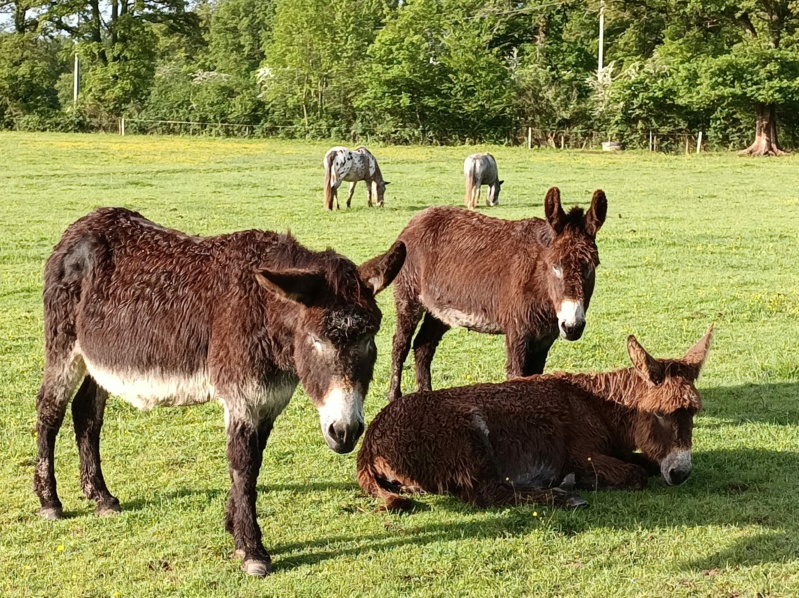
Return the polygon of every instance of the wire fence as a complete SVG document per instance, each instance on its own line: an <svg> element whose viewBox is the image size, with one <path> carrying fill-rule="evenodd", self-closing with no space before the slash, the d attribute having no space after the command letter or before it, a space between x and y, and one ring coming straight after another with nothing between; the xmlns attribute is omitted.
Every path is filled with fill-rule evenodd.
<svg viewBox="0 0 799 598"><path fill-rule="evenodd" d="M703 131L666 130L653 128L630 131L614 136L602 131L587 129L544 129L529 127L515 127L495 137L509 145L568 150L599 150L646 149L652 152L673 153L691 153L709 150L709 140ZM324 138L337 137L369 142L374 139L404 143L435 143L434 137L416 129L395 129L378 133L361 131L356 135L343 131L336 131L324 126L304 125L282 125L147 119L122 117L119 121L118 132L122 135L170 135L253 138L274 137ZM464 132L457 132L456 140L462 143L478 143L482 139Z"/></svg>

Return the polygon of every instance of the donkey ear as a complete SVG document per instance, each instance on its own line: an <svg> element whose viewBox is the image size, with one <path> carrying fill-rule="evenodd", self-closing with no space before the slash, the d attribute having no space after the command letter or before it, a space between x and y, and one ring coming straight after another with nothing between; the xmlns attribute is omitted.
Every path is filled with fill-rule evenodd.
<svg viewBox="0 0 799 598"><path fill-rule="evenodd" d="M561 205L560 196L560 192L558 187L551 187L547 193L544 201L545 213L548 222L556 234L560 234L564 229L566 221L566 215Z"/></svg>
<svg viewBox="0 0 799 598"><path fill-rule="evenodd" d="M406 246L402 241L397 240L386 253L380 255L368 260L359 267L358 271L360 276L363 281L373 292L376 295L388 286L394 279L401 269L405 261L406 255Z"/></svg>
<svg viewBox="0 0 799 598"><path fill-rule="evenodd" d="M318 272L296 269L291 269L276 271L264 269L257 269L254 274L261 287L285 299L299 303L306 306L311 306L318 300L324 291L325 283L325 276Z"/></svg>
<svg viewBox="0 0 799 598"><path fill-rule="evenodd" d="M384 181L384 185L386 186L390 184L390 181Z"/></svg>
<svg viewBox="0 0 799 598"><path fill-rule="evenodd" d="M683 362L691 369L694 380L698 378L701 370L706 359L712 341L714 325L711 325L706 334L692 347L688 351L683 358Z"/></svg>
<svg viewBox="0 0 799 598"><path fill-rule="evenodd" d="M597 189L594 193L591 206L585 217L586 224L585 228L588 235L594 238L605 221L607 213L607 200L603 190Z"/></svg>
<svg viewBox="0 0 799 598"><path fill-rule="evenodd" d="M660 384L664 378L664 369L663 365L650 355L640 344L632 334L627 339L628 354L636 371L643 379L656 385Z"/></svg>

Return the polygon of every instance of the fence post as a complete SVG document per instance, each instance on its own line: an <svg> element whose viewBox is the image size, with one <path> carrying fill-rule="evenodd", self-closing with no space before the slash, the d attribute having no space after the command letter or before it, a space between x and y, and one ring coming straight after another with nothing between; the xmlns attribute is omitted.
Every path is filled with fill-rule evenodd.
<svg viewBox="0 0 799 598"><path fill-rule="evenodd" d="M532 127L528 127L527 136L527 145L528 149L532 149Z"/></svg>
<svg viewBox="0 0 799 598"><path fill-rule="evenodd" d="M126 124L125 121L125 117L122 117L120 121L120 132L121 136L125 136L125 128Z"/></svg>
<svg viewBox="0 0 799 598"><path fill-rule="evenodd" d="M701 148L703 133L701 130L698 135L697 141L696 152L697 154L701 152Z"/></svg>
<svg viewBox="0 0 799 598"><path fill-rule="evenodd" d="M561 139L560 148L561 150L565 149L565 143L564 136L565 135L561 134Z"/></svg>
<svg viewBox="0 0 799 598"><path fill-rule="evenodd" d="M650 128L649 135L649 151L652 152L653 150L653 134L651 129Z"/></svg>
<svg viewBox="0 0 799 598"><path fill-rule="evenodd" d="M685 137L685 154L688 155L689 155L689 137L687 134Z"/></svg>

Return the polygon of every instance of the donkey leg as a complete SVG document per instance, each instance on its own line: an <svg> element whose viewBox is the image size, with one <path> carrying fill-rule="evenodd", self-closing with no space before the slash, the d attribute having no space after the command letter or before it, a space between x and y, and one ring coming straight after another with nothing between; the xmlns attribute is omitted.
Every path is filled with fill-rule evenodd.
<svg viewBox="0 0 799 598"><path fill-rule="evenodd" d="M413 342L415 361L417 391L432 390L431 381L431 364L437 347L443 336L451 327L431 315L430 313L426 313L421 326Z"/></svg>
<svg viewBox="0 0 799 598"><path fill-rule="evenodd" d="M58 498L54 467L54 453L57 434L63 422L66 407L76 388L85 374L85 367L81 358L72 353L72 348L64 345L63 357L48 357L45 368L43 383L37 396L37 424L36 428L38 451L37 465L34 475L34 490L40 501L40 515L46 519L58 519L63 518L62 504Z"/></svg>
<svg viewBox="0 0 799 598"><path fill-rule="evenodd" d="M515 486L508 483L491 480L475 486L473 493L474 498L471 502L481 507L500 506L514 506L531 503L566 508L581 508L588 507L588 503L577 494L558 488L540 488Z"/></svg>
<svg viewBox="0 0 799 598"><path fill-rule="evenodd" d="M590 489L607 488L617 488L633 490L643 489L648 483L647 471L639 465L625 462L607 455L594 454L577 457L573 462L572 467L576 475L578 487Z"/></svg>
<svg viewBox="0 0 799 598"><path fill-rule="evenodd" d="M418 323L421 318L422 312L420 306L414 303L397 302L397 325L393 340L390 386L388 394L388 400L394 400L402 395L401 387L402 369L405 361L410 350L412 337Z"/></svg>
<svg viewBox="0 0 799 598"><path fill-rule="evenodd" d="M508 380L519 377L524 375L527 352L527 341L526 337L512 330L506 331L506 376Z"/></svg>
<svg viewBox="0 0 799 598"><path fill-rule="evenodd" d="M87 498L97 502L96 513L101 516L114 514L121 511L119 501L111 494L106 485L102 471L100 453L100 436L108 393L97 385L93 378L87 374L72 403L72 415L79 452L82 490Z"/></svg>
<svg viewBox="0 0 799 598"><path fill-rule="evenodd" d="M228 507L234 509L231 516L236 553L243 556L242 568L248 575L265 576L271 571L271 558L263 547L261 530L257 523L256 508L256 483L262 460L262 454L257 425L253 422L240 419L232 419L228 427L228 457L231 474L232 484Z"/></svg>
<svg viewBox="0 0 799 598"><path fill-rule="evenodd" d="M354 182L350 182L348 195L346 203L348 209L351 207L351 199L352 199L355 187L356 187L357 181L352 181Z"/></svg>
<svg viewBox="0 0 799 598"><path fill-rule="evenodd" d="M528 340L525 344L524 362L522 368L521 376L528 376L536 374L542 374L544 370L546 361L552 342L547 343L545 342Z"/></svg>

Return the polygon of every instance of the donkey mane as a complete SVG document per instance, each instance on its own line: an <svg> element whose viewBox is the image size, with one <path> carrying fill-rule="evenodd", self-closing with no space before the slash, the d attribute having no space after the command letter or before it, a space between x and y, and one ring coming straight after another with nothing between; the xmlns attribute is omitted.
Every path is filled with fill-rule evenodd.
<svg viewBox="0 0 799 598"><path fill-rule="evenodd" d="M698 395L674 392L652 394L645 391L652 384L643 380L633 367L612 372L575 374L560 372L550 374L554 378L565 380L578 386L590 394L599 396L618 405L640 411L670 413L682 408L697 412L701 410L701 400ZM673 360L661 362L667 371L667 376L660 385L667 386L675 383L672 377L683 376L693 380L693 376L686 376L688 365L680 361Z"/></svg>

